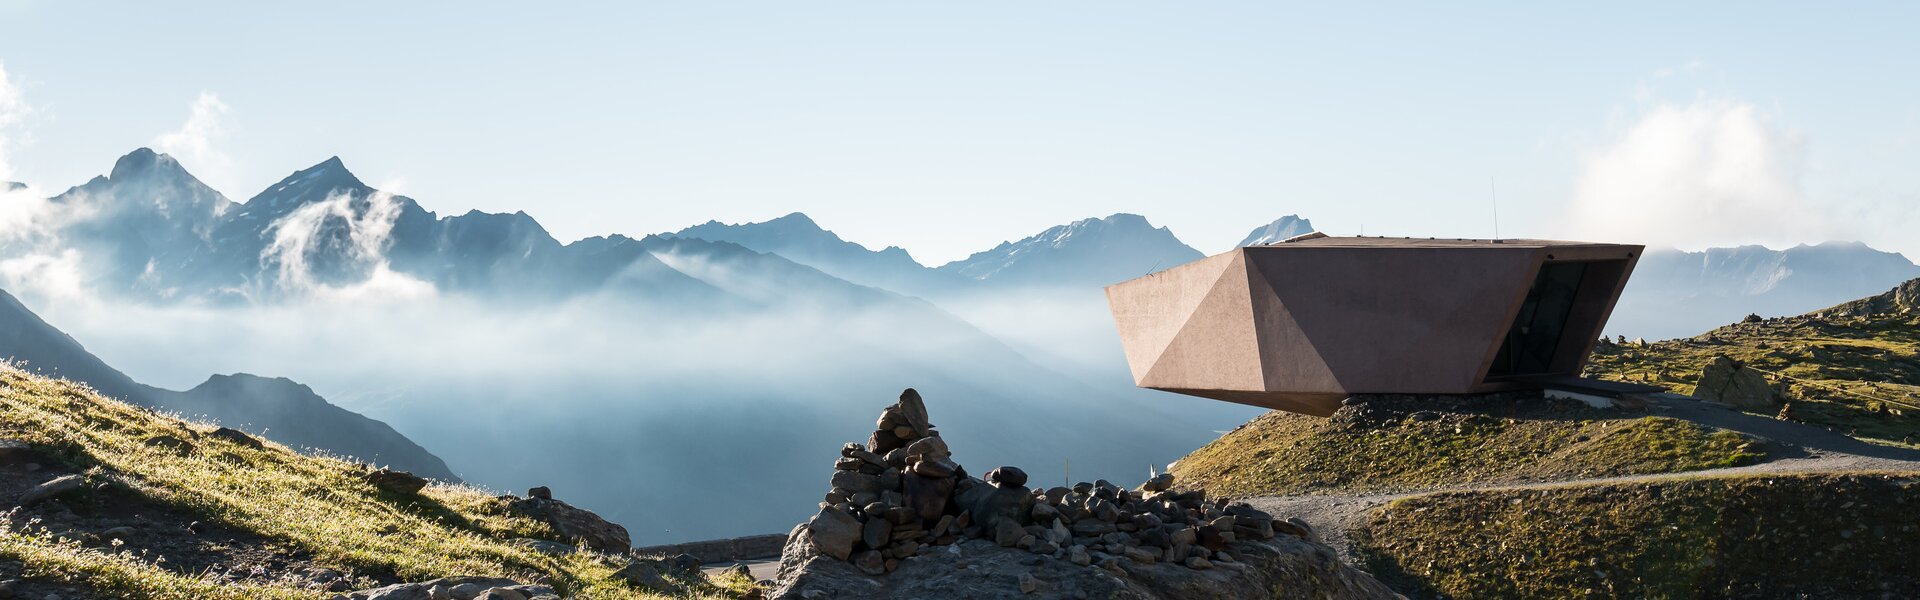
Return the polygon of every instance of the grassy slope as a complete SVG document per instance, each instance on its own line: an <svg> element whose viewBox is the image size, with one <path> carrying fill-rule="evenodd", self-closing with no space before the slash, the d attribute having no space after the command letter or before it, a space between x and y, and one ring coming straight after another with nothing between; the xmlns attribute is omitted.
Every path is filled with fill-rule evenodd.
<svg viewBox="0 0 1920 600"><path fill-rule="evenodd" d="M1651 483L1571 487L1539 490L1431 494L1398 501L1377 511L1352 537L1370 570L1390 584L1416 597L1487 598L1636 597L1910 597L1920 593L1920 570L1914 567L1911 550L1920 544L1920 473L1693 478Z"/></svg>
<svg viewBox="0 0 1920 600"><path fill-rule="evenodd" d="M551 557L507 542L510 538L554 538L545 525L507 513L496 498L473 488L435 485L413 498L395 498L358 479L362 466L338 460L305 456L272 444L256 449L188 432L206 427L158 416L120 402L105 399L75 384L42 378L0 364L0 437L22 439L88 476L89 484L104 482L213 523L258 534L310 556L316 564L410 581L455 575L487 575L546 582L573 596L593 598L636 597L641 594L608 577L616 567L593 553ZM316 592L266 585L232 585L172 571L148 556L110 546L70 543L29 524L0 529L0 557L23 562L28 575L76 582L109 596L161 598L277 598L321 596ZM142 442L162 435L185 439L194 449L183 455Z"/></svg>
<svg viewBox="0 0 1920 600"><path fill-rule="evenodd" d="M1765 372L1786 376L1768 376L1791 405L1795 420L1831 427L1876 442L1898 444L1911 435L1920 439L1920 411L1899 404L1920 406L1920 314L1833 318L1798 317L1729 325L1693 338L1640 345L1603 344L1596 350L1587 374L1608 379L1653 383L1690 395L1702 368L1717 355L1724 355Z"/></svg>
<svg viewBox="0 0 1920 600"><path fill-rule="evenodd" d="M1216 495L1242 496L1418 490L1458 485L1686 471L1745 464L1761 457L1744 436L1663 417L1645 417L1620 411L1591 409L1535 399L1515 404L1461 409L1418 416L1404 411L1370 425L1345 424L1341 418L1326 419L1276 412L1261 416L1178 461L1173 470L1180 485L1203 488Z"/></svg>

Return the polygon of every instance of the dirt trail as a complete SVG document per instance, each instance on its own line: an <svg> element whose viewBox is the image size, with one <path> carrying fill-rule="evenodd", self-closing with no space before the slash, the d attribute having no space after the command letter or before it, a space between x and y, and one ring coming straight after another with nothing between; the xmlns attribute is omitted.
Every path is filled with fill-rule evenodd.
<svg viewBox="0 0 1920 600"><path fill-rule="evenodd" d="M1920 451L1869 444L1821 427L1758 417L1683 396L1663 395L1649 412L1743 433L1769 442L1769 461L1747 466L1676 473L1593 478L1529 483L1469 485L1412 491L1344 495L1324 494L1251 498L1247 502L1280 518L1297 517L1309 522L1324 542L1351 564L1358 564L1346 534L1372 509L1397 499L1444 492L1522 490L1593 484L1644 482L1708 476L1874 471L1920 471Z"/></svg>

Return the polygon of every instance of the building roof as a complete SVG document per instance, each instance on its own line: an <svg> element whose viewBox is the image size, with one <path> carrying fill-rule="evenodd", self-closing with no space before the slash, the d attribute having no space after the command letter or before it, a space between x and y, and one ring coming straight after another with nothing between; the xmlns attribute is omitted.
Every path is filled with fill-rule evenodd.
<svg viewBox="0 0 1920 600"><path fill-rule="evenodd" d="M1506 248L1611 247L1622 247L1618 244L1552 240L1526 239L1466 239L1444 238L1378 237L1322 237L1278 242L1255 247L1320 248L1466 248L1473 247Z"/></svg>

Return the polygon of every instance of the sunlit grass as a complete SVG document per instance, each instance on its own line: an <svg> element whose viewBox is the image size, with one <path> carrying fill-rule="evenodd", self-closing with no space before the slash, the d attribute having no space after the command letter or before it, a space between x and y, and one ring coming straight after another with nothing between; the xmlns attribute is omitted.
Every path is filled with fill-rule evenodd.
<svg viewBox="0 0 1920 600"><path fill-rule="evenodd" d="M404 582L458 575L494 576L548 584L572 597L597 598L650 597L610 577L619 564L589 551L555 557L509 541L518 538L556 538L544 524L509 513L504 503L482 490L456 485L432 485L416 497L395 497L362 480L365 466L337 459L302 455L269 442L261 449L201 435L212 428L154 414L135 406L103 398L77 384L39 377L0 364L0 436L18 439L47 450L92 478L111 482L207 521L258 534L311 554L314 563L365 573L389 574ZM316 592L230 584L212 592L201 591L206 584L124 554L108 554L11 530L0 538L0 553L26 563L30 574L81 581L98 589L136 597L169 598L273 598L314 596ZM152 442L163 437L179 440L178 445Z"/></svg>
<svg viewBox="0 0 1920 600"><path fill-rule="evenodd" d="M1473 413L1426 421L1405 417L1376 426L1349 428L1322 418L1276 412L1260 417L1181 459L1173 469L1179 486L1203 488L1214 495L1247 496L1423 490L1463 485L1691 471L1748 464L1763 457L1747 437L1665 417L1642 417L1617 411L1570 409L1564 413L1505 418Z"/></svg>
<svg viewBox="0 0 1920 600"><path fill-rule="evenodd" d="M1694 338L1628 345L1604 344L1597 348L1587 373L1600 378L1658 384L1680 394L1693 394L1701 370L1717 356L1726 356L1763 372L1793 407L1791 415L1795 420L1828 427L1878 443L1902 445L1910 436L1920 438L1920 395L1920 315L1880 315L1866 318L1780 320L1729 325Z"/></svg>

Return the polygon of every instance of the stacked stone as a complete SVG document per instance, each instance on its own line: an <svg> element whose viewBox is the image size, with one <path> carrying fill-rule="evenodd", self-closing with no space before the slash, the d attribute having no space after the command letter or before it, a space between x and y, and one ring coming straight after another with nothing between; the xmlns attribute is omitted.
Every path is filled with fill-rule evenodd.
<svg viewBox="0 0 1920 600"><path fill-rule="evenodd" d="M901 560L971 536L1085 566L1097 566L1123 574L1122 561L1146 564L1169 562L1200 570L1237 559L1232 542L1268 540L1280 532L1306 538L1309 532L1242 503L1206 499L1204 491L1175 491L1171 474L1157 475L1134 490L1104 481L1043 489L1027 487L1028 476L1015 466L998 467L981 478L969 477L929 422L922 398L910 388L882 414L866 445L848 443L842 450L830 490L807 527L812 541L824 554L850 562L873 576L893 571Z"/></svg>
<svg viewBox="0 0 1920 600"><path fill-rule="evenodd" d="M831 486L811 527L816 544L828 555L853 562L863 570L874 575L892 571L901 559L912 556L928 544L950 544L957 540L958 526L967 524L951 505L956 479L968 478L963 468L952 460L951 452L930 423L923 400L914 389L906 389L896 403L884 409L866 445L848 443L842 449Z"/></svg>

